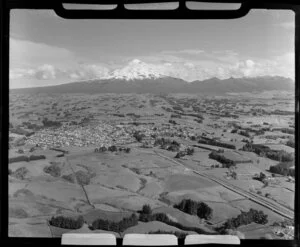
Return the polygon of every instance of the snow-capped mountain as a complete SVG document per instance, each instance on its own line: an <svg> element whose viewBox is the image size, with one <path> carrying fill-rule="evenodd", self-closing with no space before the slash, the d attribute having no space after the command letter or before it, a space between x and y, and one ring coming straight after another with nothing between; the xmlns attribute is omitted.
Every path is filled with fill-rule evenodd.
<svg viewBox="0 0 300 247"><path fill-rule="evenodd" d="M128 65L119 69L116 69L110 72L109 75L100 79L114 79L130 81L131 80L155 79L166 77L162 72L160 67L156 65L149 64L141 61L137 59L133 59Z"/></svg>
<svg viewBox="0 0 300 247"><path fill-rule="evenodd" d="M274 90L294 90L294 82L288 78L276 77L236 78L230 78L222 80L215 77L201 81L197 80L189 83L182 79L169 76L167 71L162 66L146 63L137 59L136 58L123 67L111 71L108 75L104 77L53 86L11 90L18 92L49 93L150 93L154 94L167 93L197 93L222 94L230 92L248 92Z"/></svg>

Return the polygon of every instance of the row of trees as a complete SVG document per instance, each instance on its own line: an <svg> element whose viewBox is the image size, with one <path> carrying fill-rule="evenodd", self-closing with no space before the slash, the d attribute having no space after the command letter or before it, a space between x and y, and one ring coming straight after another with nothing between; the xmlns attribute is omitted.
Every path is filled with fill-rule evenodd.
<svg viewBox="0 0 300 247"><path fill-rule="evenodd" d="M118 147L114 145L111 146L110 145L107 149L105 146L103 146L99 148L95 148L94 152L96 153L100 153L108 151L113 152L117 152L117 151L121 152L130 153L131 149L128 147Z"/></svg>
<svg viewBox="0 0 300 247"><path fill-rule="evenodd" d="M32 155L28 156L24 155L19 156L10 158L9 159L9 163L22 162L22 161L31 162L29 161L38 160L45 159L47 158L43 155Z"/></svg>
<svg viewBox="0 0 300 247"><path fill-rule="evenodd" d="M78 229L82 227L84 223L84 218L81 216L80 216L76 219L75 219L68 217L60 216L56 216L58 217L53 217L49 220L49 224L53 226L68 229Z"/></svg>
<svg viewBox="0 0 300 247"><path fill-rule="evenodd" d="M181 118L181 115L179 114L171 114L171 116L169 117L174 118Z"/></svg>
<svg viewBox="0 0 300 247"><path fill-rule="evenodd" d="M243 130L239 131L239 133L237 134L239 134L246 137L250 138L251 136L249 132L247 131L241 131Z"/></svg>
<svg viewBox="0 0 300 247"><path fill-rule="evenodd" d="M234 145L226 143L219 142L212 139L204 138L206 139L200 138L202 139L198 140L198 143L203 144L211 145L225 148L232 149L236 149L236 147Z"/></svg>
<svg viewBox="0 0 300 247"><path fill-rule="evenodd" d="M283 150L272 150L268 147L260 144L256 144L246 143L242 148L243 151L247 151L256 153L257 155L264 156L270 159L278 161L285 162L293 161L294 159L294 155Z"/></svg>
<svg viewBox="0 0 300 247"><path fill-rule="evenodd" d="M295 177L295 169L291 169L292 166L294 166L294 162L280 162L279 164L270 167L269 170L271 173L280 174L286 176L291 176Z"/></svg>
<svg viewBox="0 0 300 247"><path fill-rule="evenodd" d="M207 220L211 219L213 214L213 210L207 204L203 202L197 202L190 199L184 199L178 204L174 205L174 208L176 208L184 212L192 215L196 215L200 218L202 219L203 218Z"/></svg>
<svg viewBox="0 0 300 247"><path fill-rule="evenodd" d="M156 231L151 231L147 234L172 234L176 236L178 238L182 238L182 239L186 237L189 234L185 232L176 231L172 232L173 231L166 231L158 230Z"/></svg>
<svg viewBox="0 0 300 247"><path fill-rule="evenodd" d="M225 168L230 168L232 166L236 166L236 162L227 158L223 155L220 153L216 151L212 151L209 155L209 158L212 159L213 159L221 163L224 169Z"/></svg>
<svg viewBox="0 0 300 247"><path fill-rule="evenodd" d="M225 232L229 229L235 229L242 225L247 225L251 223L263 224L264 225L268 223L268 215L264 214L261 210L259 211L251 208L248 212L243 212L236 217L234 218L229 219L220 227L216 229L218 232L223 233L227 233Z"/></svg>
<svg viewBox="0 0 300 247"><path fill-rule="evenodd" d="M128 228L134 226L138 224L138 218L136 214L132 214L130 217L124 218L121 221L117 222L112 221L108 220L99 219L95 220L92 224L92 229L94 230L99 229L103 230L116 232L120 233L124 231Z"/></svg>

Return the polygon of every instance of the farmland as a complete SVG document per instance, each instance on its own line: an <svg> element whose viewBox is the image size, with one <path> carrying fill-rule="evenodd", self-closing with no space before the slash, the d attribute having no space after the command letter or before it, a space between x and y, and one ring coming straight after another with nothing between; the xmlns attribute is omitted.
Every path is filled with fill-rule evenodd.
<svg viewBox="0 0 300 247"><path fill-rule="evenodd" d="M60 237L63 232L112 232L118 237L134 232L145 233L160 231L189 233L202 232L209 234L218 234L218 228L228 220L252 209L263 211L268 217L268 222L264 224L252 223L248 225L242 225L235 229L243 234L245 238L264 238L267 233L277 240L283 237L275 233L275 225L285 221L292 221L294 217L294 196L295 186L293 176L271 172L269 168L287 160L292 163L287 169L294 169L294 148L290 143L294 142L294 106L294 100L289 96L265 98L258 94L216 96L183 94L42 94L36 95L11 93L10 97L9 162L9 235L21 237ZM213 211L211 218L207 219L175 209L174 205L188 199L207 204ZM94 221L100 219L105 221L120 222L133 214L138 217L137 224L122 231L113 231L114 223L108 222L109 230L91 228ZM59 216L69 217L73 219L83 216L83 225L78 229L66 229L49 224L50 218ZM147 223L139 218L144 205L150 205L153 215L161 213L167 216L169 220L155 218Z"/></svg>

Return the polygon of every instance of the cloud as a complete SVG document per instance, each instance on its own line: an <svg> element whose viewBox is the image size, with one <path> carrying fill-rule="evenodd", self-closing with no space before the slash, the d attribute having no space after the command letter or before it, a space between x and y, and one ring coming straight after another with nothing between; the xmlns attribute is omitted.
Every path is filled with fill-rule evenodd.
<svg viewBox="0 0 300 247"><path fill-rule="evenodd" d="M172 50L162 51L163 54L183 54L194 55L201 54L205 52L204 50L190 49L187 49L183 50Z"/></svg>
<svg viewBox="0 0 300 247"><path fill-rule="evenodd" d="M109 69L101 65L89 64L87 65L81 65L80 67L73 71L71 71L68 73L70 78L78 80L92 79L96 78L100 78L105 77L108 75L109 71Z"/></svg>
<svg viewBox="0 0 300 247"><path fill-rule="evenodd" d="M69 50L65 48L58 47L52 46L46 44L33 42L31 41L18 39L14 38L10 38L10 68L26 67L35 66L39 66L43 64L52 64L64 66L62 65L67 64L74 64L76 58L74 54Z"/></svg>
<svg viewBox="0 0 300 247"><path fill-rule="evenodd" d="M224 51L205 52L203 56L196 58L182 57L171 54L156 53L148 56L132 57L128 57L119 60L114 63L100 64L76 64L72 66L68 65L62 67L56 64L47 63L37 66L22 66L10 69L10 78L13 79L31 78L39 80L52 80L61 79L67 82L109 77L112 71L116 70L122 70L125 66L139 64L140 60L145 63L152 70L168 76L180 78L189 81L208 79L212 77L217 77L221 79L232 77L238 78L241 77L271 76L282 76L294 79L294 53L288 52L279 56L274 56L269 59L262 59L253 57L249 58L240 57L238 53L230 50ZM182 51L178 51L178 54L182 54Z"/></svg>
<svg viewBox="0 0 300 247"><path fill-rule="evenodd" d="M38 67L34 69L33 68L25 69L19 68L11 69L10 72L10 79L11 79L32 78L40 80L45 80L56 79L58 76L63 74L63 71L61 71L58 69L57 69L52 65L48 64L44 64L44 65Z"/></svg>
<svg viewBox="0 0 300 247"><path fill-rule="evenodd" d="M45 64L34 68L27 68L29 69L20 68L10 69L10 79L31 79L29 78L40 80L49 80L64 79L81 80L85 80L105 77L108 75L109 69L101 65L91 64L83 64L74 68L68 69L61 69L49 64Z"/></svg>

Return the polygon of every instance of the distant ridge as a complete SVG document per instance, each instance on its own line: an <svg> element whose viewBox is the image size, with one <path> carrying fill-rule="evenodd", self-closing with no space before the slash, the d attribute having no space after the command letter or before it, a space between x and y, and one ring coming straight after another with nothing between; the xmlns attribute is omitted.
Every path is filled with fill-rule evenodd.
<svg viewBox="0 0 300 247"><path fill-rule="evenodd" d="M97 79L70 83L52 86L28 88L14 89L9 90L13 93L87 93L91 94L98 93L150 93L154 94L165 93L186 93L197 94L201 93L206 94L218 94L246 92L258 92L275 90L286 91L293 91L295 87L294 81L288 78L278 76L274 76L234 78L230 78L222 80L217 78L212 78L201 81L188 82L178 78L157 75L153 77L151 74L139 77L140 79L123 78L119 73L118 78Z"/></svg>

